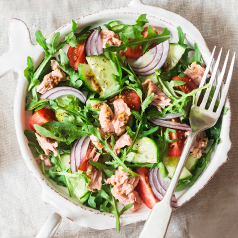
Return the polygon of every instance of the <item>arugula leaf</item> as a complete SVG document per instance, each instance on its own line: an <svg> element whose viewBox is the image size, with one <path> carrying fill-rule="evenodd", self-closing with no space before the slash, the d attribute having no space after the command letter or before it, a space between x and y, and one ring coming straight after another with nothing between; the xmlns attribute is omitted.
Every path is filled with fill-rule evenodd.
<svg viewBox="0 0 238 238"><path fill-rule="evenodd" d="M147 131L143 131L138 137L138 139L144 137L145 137L154 133L157 131L158 131L159 127L157 126L155 127L153 127Z"/></svg>
<svg viewBox="0 0 238 238"><path fill-rule="evenodd" d="M55 53L62 49L66 42L65 41L61 42L57 42L59 41L60 33L58 32L53 35L50 39L50 43L48 44L47 44L45 39L42 34L41 31L38 30L35 34L36 38L36 40L43 49L45 53L45 57L41 64L40 65L36 70L32 76L31 74L30 82L30 86L29 84L28 91L29 91L35 86L39 84L39 77L47 64ZM28 64L28 69L25 70L26 72L30 70L29 66ZM26 73L27 77L28 76L30 75Z"/></svg>
<svg viewBox="0 0 238 238"><path fill-rule="evenodd" d="M76 139L80 138L86 135L88 135L88 133L79 128L73 124L59 122L57 121L50 121L40 125L35 124L34 127L36 130L36 132L42 136L47 137L60 141L66 142L66 144L70 144L71 143Z"/></svg>
<svg viewBox="0 0 238 238"><path fill-rule="evenodd" d="M141 109L143 113L145 110L149 105L152 101L154 96L154 93L150 93L145 99L142 103L141 105Z"/></svg>
<svg viewBox="0 0 238 238"><path fill-rule="evenodd" d="M177 43L181 44L181 45L186 47L188 45L184 44L184 39L185 41L186 34L184 33L183 32L180 26L178 27L177 28L179 40L179 42Z"/></svg>
<svg viewBox="0 0 238 238"><path fill-rule="evenodd" d="M66 53L62 50L61 49L59 50L60 62L56 61L59 65L60 68L69 75L70 79L70 83L69 85L73 87L77 88L81 87L83 83L81 79L80 78L82 74L81 75L80 66L78 72L74 70L74 68L69 64L69 60Z"/></svg>
<svg viewBox="0 0 238 238"><path fill-rule="evenodd" d="M150 23L149 22L146 18L146 14L141 14L136 21L137 25L140 25L142 28L146 23Z"/></svg>
<svg viewBox="0 0 238 238"><path fill-rule="evenodd" d="M27 59L27 66L28 66L24 71L24 75L30 84L32 77L33 79L34 73L34 68L33 63L31 57L28 56Z"/></svg>
<svg viewBox="0 0 238 238"><path fill-rule="evenodd" d="M114 170L111 170L107 168L109 167L101 163L94 161L89 161L89 163L90 163L94 166L100 170L104 172L107 177L108 178L109 178L114 174Z"/></svg>
<svg viewBox="0 0 238 238"><path fill-rule="evenodd" d="M31 130L24 130L24 134L27 138L29 143L28 142L28 146L34 148L36 151L37 155L45 154L44 153L44 152L40 146L36 138L35 132Z"/></svg>
<svg viewBox="0 0 238 238"><path fill-rule="evenodd" d="M25 109L28 110L33 110L37 108L38 108L38 110L41 108L45 107L48 103L48 99L41 99L38 101L33 101L28 104Z"/></svg>
<svg viewBox="0 0 238 238"><path fill-rule="evenodd" d="M170 38L170 31L166 28L165 28L163 33L159 35L155 33L155 32L151 26L148 26L148 33L147 37L144 38L141 34L141 31L137 29L139 28L134 27L134 31L133 34L128 34L128 32L126 37L121 31L119 34L120 37L123 42L120 46L114 46L106 47L104 51L107 52L118 52L121 50L125 50L129 47L133 48L140 45L142 46L143 52L145 52L148 47L153 43L159 44L160 43ZM132 38L134 39L133 41L129 41L128 38Z"/></svg>
<svg viewBox="0 0 238 238"><path fill-rule="evenodd" d="M202 56L197 44L195 42L194 44L194 48L195 54L192 60L192 62L195 62L201 65L202 65L201 59L201 55Z"/></svg>
<svg viewBox="0 0 238 238"><path fill-rule="evenodd" d="M91 26L88 26L81 30L80 33L76 34L75 33L75 32L77 28L77 24L73 19L72 21L72 30L69 34L65 36L65 40L67 44L68 43L71 47L76 47L81 43L87 39L90 27Z"/></svg>

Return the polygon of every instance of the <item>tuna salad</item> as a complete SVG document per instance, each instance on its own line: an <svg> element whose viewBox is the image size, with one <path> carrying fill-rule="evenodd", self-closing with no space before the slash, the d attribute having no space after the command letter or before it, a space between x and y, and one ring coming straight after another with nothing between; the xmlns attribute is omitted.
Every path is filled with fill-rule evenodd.
<svg viewBox="0 0 238 238"><path fill-rule="evenodd" d="M141 14L132 26L116 20L95 28L88 27L81 29L72 19L72 30L68 35L61 37L59 32L55 33L47 43L41 32L36 32L36 40L45 52L45 58L37 68L33 63L31 58L27 57L27 67L24 74L29 83L26 110L30 111L29 130L24 130L33 154L43 173L60 186L64 186L68 190L70 197L76 197L81 204L108 213L113 213L116 218L116 229L120 229L119 218L125 211L134 212L145 206L152 210L154 204L162 200L173 176L184 146L185 141L191 130L188 118L190 110L197 92L211 86L209 84L199 87L205 69L199 48L196 43L192 46L188 44L185 33L178 27L178 42L173 42L170 37L172 33L167 29L159 30L149 24L145 14ZM210 154L219 140L222 116L215 126L199 134L195 144L192 148L178 182L177 191L193 185L208 163ZM172 201L172 207L177 207L177 202L175 194Z"/></svg>

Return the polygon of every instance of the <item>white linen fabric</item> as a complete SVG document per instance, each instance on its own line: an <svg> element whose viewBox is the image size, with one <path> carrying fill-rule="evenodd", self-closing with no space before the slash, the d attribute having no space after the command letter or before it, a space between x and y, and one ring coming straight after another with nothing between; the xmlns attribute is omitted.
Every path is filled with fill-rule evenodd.
<svg viewBox="0 0 238 238"><path fill-rule="evenodd" d="M35 236L48 216L56 210L53 206L43 203L41 196L41 188L27 168L19 150L14 127L13 114L13 107L17 76L13 73L9 73L0 79L0 192L0 237L29 236ZM166 238L192 237L207 238L237 237L238 231L238 205L237 201L238 191L238 184L237 137L238 131L237 126L238 106L237 102L238 82L238 74L237 59L230 89L230 95L232 115L231 130L230 134L233 146L229 154L230 159L219 171L202 191L188 203L173 213L172 218ZM8 28L11 18L18 18L25 21L29 28L34 43L34 31L40 29L45 37L64 24L74 19L100 10L124 6L130 2L126 0L117 1L113 0L74 0L66 1L60 0L42 1L30 0L0 0L0 55L8 49ZM238 4L237 0L182 0L178 1L168 0L143 0L146 5L158 6L181 15L193 23L202 33L210 49L215 45L219 48L224 46L224 50L238 51ZM64 217L62 222L55 236L59 238L100 237L108 238L115 237L128 237L133 238L138 237L143 226L143 222L130 225L121 228L121 232L117 233L115 229L101 231L80 227Z"/></svg>

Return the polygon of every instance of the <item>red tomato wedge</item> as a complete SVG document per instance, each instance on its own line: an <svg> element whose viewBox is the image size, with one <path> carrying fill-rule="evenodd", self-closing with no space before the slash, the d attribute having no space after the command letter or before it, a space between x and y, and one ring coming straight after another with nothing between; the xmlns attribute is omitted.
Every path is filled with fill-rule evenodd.
<svg viewBox="0 0 238 238"><path fill-rule="evenodd" d="M54 112L53 112L49 109L43 108L39 110L34 113L31 117L29 121L30 127L32 130L36 132L34 126L35 124L40 125L49 121L54 121L56 120Z"/></svg>
<svg viewBox="0 0 238 238"><path fill-rule="evenodd" d="M90 153L91 153L94 147L93 146L91 142L90 142L86 153L85 157L81 160L80 165L78 168L78 170L83 171L87 171L88 158Z"/></svg>
<svg viewBox="0 0 238 238"><path fill-rule="evenodd" d="M150 170L146 167L143 167L135 171L136 173L140 175L138 184L137 185L136 190L141 198L148 208L152 209L155 204L156 203L160 201L153 193L149 184L149 183L148 179Z"/></svg>
<svg viewBox="0 0 238 238"><path fill-rule="evenodd" d="M123 90L121 94L122 95L118 95L112 98L107 102L112 103L114 102L112 101L116 101L115 100L120 98L121 99L127 104L129 108L135 110L135 111L139 111L140 109L141 103L140 98L137 93L133 90Z"/></svg>
<svg viewBox="0 0 238 238"><path fill-rule="evenodd" d="M180 78L180 77L177 76L172 79L173 80L179 80L185 82L185 84L180 86L176 87L176 89L181 91L187 94L191 92L193 90L198 88L198 87L194 82L194 81L187 76L184 76Z"/></svg>
<svg viewBox="0 0 238 238"><path fill-rule="evenodd" d="M143 53L142 46L136 46L136 47L132 49L133 48L128 47L126 51L124 51L124 54L129 58L133 59L137 59L143 55ZM141 34L144 38L147 37L148 33L148 27L145 27L143 31L142 30ZM156 45L157 44L153 43L147 48L150 49L156 46ZM155 31L158 35L158 32L154 29L156 28L152 27ZM132 38L131 40L133 40Z"/></svg>
<svg viewBox="0 0 238 238"><path fill-rule="evenodd" d="M176 134L171 132L169 132L169 136L171 140L178 139L176 142L170 143L168 145L168 156L171 157L180 157L182 153L184 146L185 140L186 140L184 131L182 130L176 130ZM176 122L180 123L180 121L177 117L176 119L171 119L172 122Z"/></svg>
<svg viewBox="0 0 238 238"><path fill-rule="evenodd" d="M69 47L67 54L68 58L69 58L69 62L72 68L73 66L77 72L78 70L78 65L79 63L83 63L87 64L87 63L84 50L85 42L80 43L77 47Z"/></svg>

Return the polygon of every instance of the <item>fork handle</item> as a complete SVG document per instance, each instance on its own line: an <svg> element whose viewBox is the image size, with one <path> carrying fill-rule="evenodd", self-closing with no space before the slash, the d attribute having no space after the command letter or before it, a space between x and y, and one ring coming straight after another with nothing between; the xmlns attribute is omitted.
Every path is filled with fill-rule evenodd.
<svg viewBox="0 0 238 238"><path fill-rule="evenodd" d="M147 220L141 233L140 238L160 238L165 237L166 233L172 213L171 200L179 178L186 161L188 155L190 151L190 149L194 142L198 133L199 132L191 132L186 141L183 151L176 169L170 184L166 193L162 201L158 203L155 204Z"/></svg>

